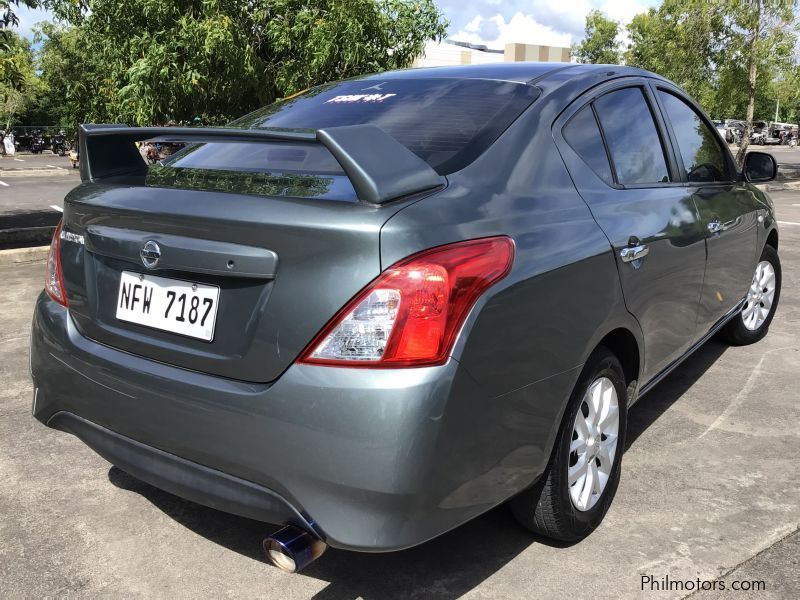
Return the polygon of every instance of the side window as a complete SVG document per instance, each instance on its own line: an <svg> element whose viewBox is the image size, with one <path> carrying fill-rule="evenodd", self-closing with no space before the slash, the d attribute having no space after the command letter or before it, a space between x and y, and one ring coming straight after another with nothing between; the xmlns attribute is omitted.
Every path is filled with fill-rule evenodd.
<svg viewBox="0 0 800 600"><path fill-rule="evenodd" d="M659 96L672 127L679 149L688 180L692 182L707 182L726 181L731 179L723 153L715 134L705 123L694 109L681 99L670 93L659 90Z"/></svg>
<svg viewBox="0 0 800 600"><path fill-rule="evenodd" d="M587 105L575 114L563 129L564 138L570 146L597 175L609 184L614 183L608 157L602 139L600 131L591 106Z"/></svg>
<svg viewBox="0 0 800 600"><path fill-rule="evenodd" d="M613 91L595 100L595 107L602 127L619 183L624 184L643 184L669 182L669 173L660 138L651 112L642 90L636 86Z"/></svg>

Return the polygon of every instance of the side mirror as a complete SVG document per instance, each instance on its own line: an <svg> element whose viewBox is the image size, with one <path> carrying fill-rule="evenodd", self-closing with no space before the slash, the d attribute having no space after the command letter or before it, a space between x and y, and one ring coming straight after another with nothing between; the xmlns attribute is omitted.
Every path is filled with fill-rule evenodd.
<svg viewBox="0 0 800 600"><path fill-rule="evenodd" d="M775 179L778 171L777 164L773 156L767 153L753 151L755 152L748 152L745 156L742 172L745 180L751 183L763 183L771 181Z"/></svg>

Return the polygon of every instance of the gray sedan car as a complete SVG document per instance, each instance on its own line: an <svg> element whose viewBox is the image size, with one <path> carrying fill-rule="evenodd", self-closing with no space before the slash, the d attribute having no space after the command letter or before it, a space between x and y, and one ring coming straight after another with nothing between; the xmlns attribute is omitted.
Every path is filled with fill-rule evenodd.
<svg viewBox="0 0 800 600"><path fill-rule="evenodd" d="M522 524L545 536L574 542L593 531L607 512L619 482L628 410L679 363L718 331L734 344L753 343L766 334L778 303L781 277L773 203L754 184L775 178L773 157L754 151L738 169L710 120L679 87L649 72L614 66L510 63L389 72L321 86L256 112L222 128L138 128L84 125L80 135L81 184L68 195L47 264L46 287L36 304L31 341L34 417L49 426L73 434L118 467L159 488L215 508L286 527L264 541L275 565L294 572L318 557L327 546L365 552L392 551L423 543L508 500ZM133 142L184 145L183 149L154 165L145 164Z"/></svg>

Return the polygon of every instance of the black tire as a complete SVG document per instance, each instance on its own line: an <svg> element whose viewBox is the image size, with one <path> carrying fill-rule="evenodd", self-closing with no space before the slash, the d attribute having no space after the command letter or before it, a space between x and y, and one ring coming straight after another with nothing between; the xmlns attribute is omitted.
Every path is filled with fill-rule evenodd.
<svg viewBox="0 0 800 600"><path fill-rule="evenodd" d="M775 292L769 314L762 324L756 329L751 330L746 327L741 312L731 319L720 332L722 338L730 344L739 346L751 344L760 340L767 334L779 303L782 279L780 259L777 252L771 245L766 245L763 250L759 262L768 261L772 266L775 272Z"/></svg>
<svg viewBox="0 0 800 600"><path fill-rule="evenodd" d="M622 367L617 357L608 349L600 346L588 360L570 397L548 466L538 483L511 500L510 505L515 516L525 527L542 536L566 542L574 542L586 537L600 524L612 502L620 480L622 454L624 450L627 419L627 392ZM570 448L576 415L582 408L584 396L591 384L602 377L610 379L616 391L619 405L619 425L616 451L608 481L596 503L586 511L578 510L571 501L568 483L568 471L571 459Z"/></svg>

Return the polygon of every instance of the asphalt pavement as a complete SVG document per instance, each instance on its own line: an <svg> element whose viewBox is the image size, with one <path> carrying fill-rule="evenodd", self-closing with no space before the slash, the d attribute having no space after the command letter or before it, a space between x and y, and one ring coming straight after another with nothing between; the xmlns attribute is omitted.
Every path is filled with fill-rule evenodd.
<svg viewBox="0 0 800 600"><path fill-rule="evenodd" d="M23 155L15 157L0 157L0 217L7 214L48 210L61 211L63 199L67 192L80 183L80 177L77 169L73 169L68 158L50 154L48 155Z"/></svg>
<svg viewBox="0 0 800 600"><path fill-rule="evenodd" d="M800 598L797 554L800 543L800 480L797 467L800 413L797 383L800 361L800 192L775 192L780 222L780 253L783 263L783 294L769 335L756 345L732 348L712 339L632 409L621 484L614 503L601 528L576 545L552 544L521 529L502 506L444 536L409 551L373 556L332 550L301 574L287 575L265 564L259 542L273 527L213 510L179 499L138 481L110 465L70 435L48 429L30 417L32 389L28 373L29 326L33 303L42 286L42 263L0 267L0 541L0 587L5 598L63 597L190 598L374 599L535 598L682 598L694 593L694 585L717 586L717 592L701 592L692 598ZM752 591L730 593L736 583Z"/></svg>
<svg viewBox="0 0 800 600"><path fill-rule="evenodd" d="M53 230L59 219L63 208L63 198L74 187L80 183L80 177L77 169L73 169L68 158L50 154L6 156L0 157L0 248L6 248L46 243L52 235Z"/></svg>
<svg viewBox="0 0 800 600"><path fill-rule="evenodd" d="M750 145L747 151L759 151L771 153L779 164L791 165L792 166L800 165L800 147L780 146L764 146ZM731 146L732 151L735 156L735 147Z"/></svg>

